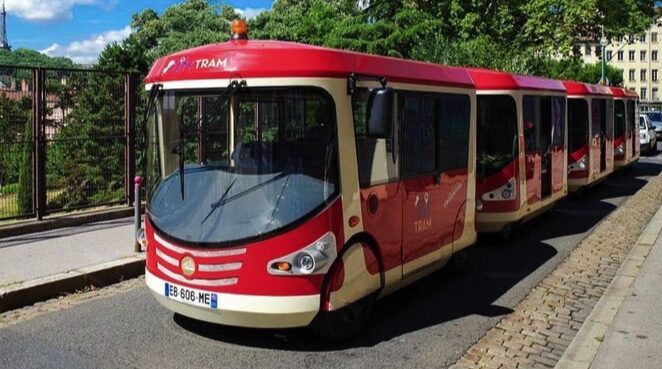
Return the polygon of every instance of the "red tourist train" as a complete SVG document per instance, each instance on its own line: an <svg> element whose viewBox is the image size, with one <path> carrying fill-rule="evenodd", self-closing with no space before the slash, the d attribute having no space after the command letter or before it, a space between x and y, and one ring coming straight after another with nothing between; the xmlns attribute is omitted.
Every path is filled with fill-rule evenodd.
<svg viewBox="0 0 662 369"><path fill-rule="evenodd" d="M568 92L569 83L481 70L456 68L285 42L247 40L246 33L234 33L231 41L187 50L158 59L145 81L150 94L146 128L146 172L147 210L144 229L137 236L146 249L146 284L159 302L172 311L201 320L236 326L268 328L310 326L321 336L335 340L351 339L361 330L375 300L448 265L460 270L466 265L467 247L475 242L478 231L498 231L542 212L568 193L568 160L575 164L584 155L588 169L598 157L620 153L621 136L607 139L593 150L589 127L584 141L569 151L567 135L575 124L591 124L588 108L595 100L602 118L615 105L588 89ZM623 91L626 124L624 140L630 140L630 101L636 112L636 96ZM636 139L624 146L625 162L636 160ZM566 115L573 99L585 102L583 108Z"/></svg>

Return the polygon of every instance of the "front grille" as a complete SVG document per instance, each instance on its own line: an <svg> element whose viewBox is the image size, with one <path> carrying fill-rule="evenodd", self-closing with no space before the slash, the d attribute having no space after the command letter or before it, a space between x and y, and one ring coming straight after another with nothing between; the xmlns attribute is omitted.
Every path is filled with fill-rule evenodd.
<svg viewBox="0 0 662 369"><path fill-rule="evenodd" d="M246 253L246 249L242 248L222 250L200 250L184 248L173 244L167 241L155 233L154 236L156 243L155 253L157 258L157 267L159 271L173 280L193 285L206 286L230 286L238 283L238 278L237 273L241 269L243 264L240 257ZM192 257L196 264L197 268L193 275L189 277L183 275L180 264L182 259L187 256Z"/></svg>

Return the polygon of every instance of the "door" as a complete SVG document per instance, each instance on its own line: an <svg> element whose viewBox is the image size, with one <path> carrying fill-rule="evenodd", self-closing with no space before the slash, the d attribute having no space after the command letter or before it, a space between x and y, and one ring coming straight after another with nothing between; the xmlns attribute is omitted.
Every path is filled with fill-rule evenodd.
<svg viewBox="0 0 662 369"><path fill-rule="evenodd" d="M597 146L599 161L599 166L596 168L600 174L605 171L607 167L607 163L606 159L607 153L606 147L607 141L607 133L606 100L601 98L599 99L593 99L592 104L593 122L592 121L593 132L592 133Z"/></svg>
<svg viewBox="0 0 662 369"><path fill-rule="evenodd" d="M565 166L566 148L565 136L566 124L566 97L552 97L552 138L551 161L551 181L552 193L562 192L565 182L565 174L566 170Z"/></svg>
<svg viewBox="0 0 662 369"><path fill-rule="evenodd" d="M540 201L542 197L541 179L542 165L542 160L540 146L540 101L536 96L524 96L523 101L523 116L526 164L525 162L526 176L527 198L528 205L532 205Z"/></svg>
<svg viewBox="0 0 662 369"><path fill-rule="evenodd" d="M541 198L544 199L550 196L552 191L552 153L553 149L552 142L552 135L553 133L551 97L545 97L537 97L540 102L540 122L539 137L541 156Z"/></svg>
<svg viewBox="0 0 662 369"><path fill-rule="evenodd" d="M442 197L441 176L437 164L437 127L436 123L439 106L439 100L435 94L403 93L401 97L400 120L402 125L403 169L403 240L402 255L404 275L408 274L439 260L445 219L439 213L444 201Z"/></svg>

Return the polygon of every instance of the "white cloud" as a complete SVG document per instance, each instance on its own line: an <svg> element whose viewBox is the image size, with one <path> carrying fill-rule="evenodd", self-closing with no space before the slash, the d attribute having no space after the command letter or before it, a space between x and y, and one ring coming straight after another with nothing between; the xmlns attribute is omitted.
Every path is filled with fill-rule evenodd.
<svg viewBox="0 0 662 369"><path fill-rule="evenodd" d="M115 42L121 42L130 35L132 31L130 25L120 30L111 30L99 35L95 35L87 39L80 41L75 41L65 46L55 43L39 52L52 57L57 56L71 58L75 63L86 64L91 64L96 63L99 55L108 44Z"/></svg>
<svg viewBox="0 0 662 369"><path fill-rule="evenodd" d="M73 18L72 8L77 5L90 5L102 7L107 9L117 4L117 0L25 0L6 0L6 6L7 12L11 13L21 18L31 21L38 22L51 21L68 20Z"/></svg>
<svg viewBox="0 0 662 369"><path fill-rule="evenodd" d="M261 13L266 11L270 9L264 8L235 8L234 10L242 16L249 20L255 17Z"/></svg>

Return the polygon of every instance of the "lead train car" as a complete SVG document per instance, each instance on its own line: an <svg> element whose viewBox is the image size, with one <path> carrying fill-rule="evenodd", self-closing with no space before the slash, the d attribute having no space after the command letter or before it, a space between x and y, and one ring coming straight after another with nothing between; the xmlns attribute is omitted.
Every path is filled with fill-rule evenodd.
<svg viewBox="0 0 662 369"><path fill-rule="evenodd" d="M474 68L470 72L477 87L477 182L476 186L477 228L479 232L500 232L505 239L509 236L512 225L527 220L548 209L567 194L566 121L566 89L560 81L530 76L522 76Z"/></svg>
<svg viewBox="0 0 662 369"><path fill-rule="evenodd" d="M563 81L568 93L568 186L570 191L574 192L586 187L594 185L606 179L609 174L614 171L614 104L613 93L609 87L570 81Z"/></svg>
<svg viewBox="0 0 662 369"><path fill-rule="evenodd" d="M352 337L360 328L375 296L382 296L442 267L454 255L475 242L475 86L467 70L285 42L237 40L179 52L157 60L145 81L154 98L147 133L147 206L144 236L146 247L146 283L155 298L168 309L200 320L236 326L272 328L311 325L326 338L343 340ZM368 120L376 100L380 101L379 119Z"/></svg>

